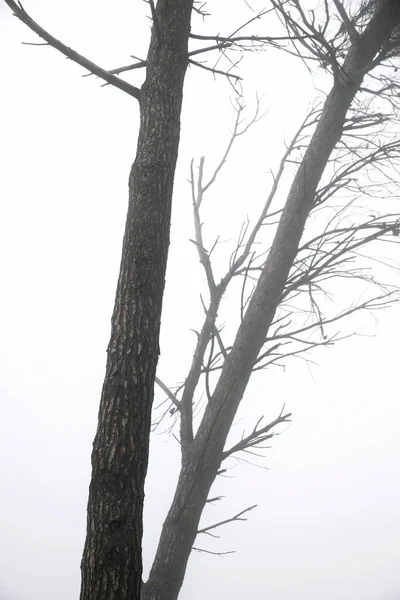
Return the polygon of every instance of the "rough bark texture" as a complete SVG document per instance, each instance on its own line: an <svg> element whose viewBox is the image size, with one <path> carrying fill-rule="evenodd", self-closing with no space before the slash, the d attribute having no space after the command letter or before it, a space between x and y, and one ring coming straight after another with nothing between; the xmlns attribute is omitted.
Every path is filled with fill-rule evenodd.
<svg viewBox="0 0 400 600"><path fill-rule="evenodd" d="M129 178L129 205L108 355L106 374L101 397L98 426L92 452L92 473L88 502L87 535L81 567L82 575L81 600L139 600L142 572L141 544L142 540L142 512L144 496L144 482L147 468L150 425L154 381L159 351L159 330L169 238L172 191L178 150L183 83L187 65L187 49L193 0L158 0L147 62L147 75L140 94L141 121L136 158Z"/></svg>
<svg viewBox="0 0 400 600"><path fill-rule="evenodd" d="M163 527L159 544L149 578L143 589L142 600L176 600L183 582L188 559L196 536L199 522L210 489L220 467L224 445L238 407L250 378L255 361L263 345L281 297L286 281L295 258L307 218L314 203L316 190L331 153L341 136L346 114L361 84L364 75L372 66L372 60L400 21L400 4L391 0L383 1L358 41L352 46L344 63L341 76L337 78L327 99L319 122L292 185L274 242L245 316L237 334L233 347L226 360L219 380L208 404L200 427L183 465L174 499Z"/></svg>

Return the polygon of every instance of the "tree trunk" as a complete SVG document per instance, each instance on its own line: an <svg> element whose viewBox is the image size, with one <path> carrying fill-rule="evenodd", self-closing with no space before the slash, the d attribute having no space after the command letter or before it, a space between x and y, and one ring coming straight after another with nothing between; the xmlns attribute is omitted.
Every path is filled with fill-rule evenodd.
<svg viewBox="0 0 400 600"><path fill-rule="evenodd" d="M81 600L138 600L140 596L142 569L141 545L142 541L142 514L144 495L144 482L147 469L149 438L154 381L159 352L159 331L169 239L172 192L179 141L183 84L188 61L188 41L193 0L158 0L147 61L147 72L140 96L140 127L136 157L129 179L129 204L108 354L106 373L101 398L97 431L93 445L92 472L88 501L87 534L81 566L82 575Z"/></svg>
<svg viewBox="0 0 400 600"><path fill-rule="evenodd" d="M400 22L400 4L391 0L384 0L359 39L351 49L327 99L320 119L294 180L268 257L231 351L225 361L221 374L206 410L187 460L182 469L173 503L163 526L161 537L149 578L143 589L142 600L176 600L183 582L188 559L197 533L200 518L208 495L221 464L223 449L236 412L250 378L254 364L263 345L278 306L304 230L306 221L315 201L316 190L333 149L340 139L348 110L360 86L366 72L373 67L372 61L393 30Z"/></svg>

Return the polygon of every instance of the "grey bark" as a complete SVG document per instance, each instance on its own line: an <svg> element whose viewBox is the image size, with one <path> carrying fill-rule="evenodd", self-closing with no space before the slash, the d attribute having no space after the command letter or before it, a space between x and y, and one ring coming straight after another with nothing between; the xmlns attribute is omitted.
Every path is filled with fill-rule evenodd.
<svg viewBox="0 0 400 600"><path fill-rule="evenodd" d="M106 373L101 397L98 426L92 452L92 472L88 503L87 534L81 567L82 575L81 600L137 600L140 596L142 572L142 513L144 497L144 482L147 468L149 439L154 382L159 352L159 331L169 239L172 191L179 141L183 84L188 61L188 41L193 0L158 0L147 61L146 79L140 91L140 127L136 156L129 179L129 204L108 354Z"/></svg>
<svg viewBox="0 0 400 600"><path fill-rule="evenodd" d="M184 579L186 567L197 532L200 518L210 490L221 464L225 443L235 415L251 375L254 364L263 345L278 306L304 230L306 221L315 201L317 187L332 152L340 138L347 113L366 73L373 67L373 60L400 22L400 4L391 0L383 0L358 40L353 43L348 53L339 76L335 80L312 138L292 184L282 216L268 257L231 350L226 359L222 371L193 442L188 445L186 459L182 461L182 468L174 498L163 527L158 547L149 578L143 589L142 600L176 600Z"/></svg>

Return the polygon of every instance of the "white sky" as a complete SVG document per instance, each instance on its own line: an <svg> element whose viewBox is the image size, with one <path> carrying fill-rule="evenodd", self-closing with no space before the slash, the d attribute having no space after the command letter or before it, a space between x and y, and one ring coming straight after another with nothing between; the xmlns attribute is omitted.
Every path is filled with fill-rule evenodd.
<svg viewBox="0 0 400 600"><path fill-rule="evenodd" d="M84 71L49 48L20 45L37 39L0 2L0 60L2 79L0 102L0 166L2 289L0 300L2 377L0 434L2 457L0 599L8 600L70 600L79 596L79 565L83 546L91 445L94 436L127 203L127 178L135 153L138 113L136 101L92 78L80 78ZM284 401L294 414L292 426L274 442L263 463L269 470L241 464L231 471L232 477L217 482L214 492L227 496L221 504L208 508L203 523L217 522L257 502L246 523L235 523L220 531L221 540L199 539L197 545L215 551L237 550L225 558L193 553L181 597L186 600L256 598L321 600L395 600L400 597L400 530L398 346L399 306L378 315L378 320L358 316L345 326L377 336L352 338L310 357L318 362L311 374L303 363L291 362L284 373L277 368L257 376L249 388L234 434L252 426L261 414L273 419ZM211 165L225 145L233 118L230 87L199 70L190 69L186 84L181 147L174 197L174 220L164 312L160 374L170 386L183 378L193 350L194 336L188 329L199 327L201 316L199 293L204 283L193 245L188 178L189 159L205 154ZM277 165L285 136L288 140L315 96L310 78L299 62L272 52L247 57L241 68L248 104L253 107L255 91L263 95L268 117L241 141L209 200L204 217L210 232L221 231L221 239L235 238L243 217L256 215L268 190L268 169ZM140 2L92 0L61 2L26 0L24 6L39 22L67 44L108 69L130 62L130 53L144 58L148 31L147 4ZM171 496L180 458L174 438L161 432L153 436L145 510L145 566L147 570ZM216 17L201 32L228 32L247 15L245 3L232 0L228 16L224 7L210 0L208 7Z"/></svg>

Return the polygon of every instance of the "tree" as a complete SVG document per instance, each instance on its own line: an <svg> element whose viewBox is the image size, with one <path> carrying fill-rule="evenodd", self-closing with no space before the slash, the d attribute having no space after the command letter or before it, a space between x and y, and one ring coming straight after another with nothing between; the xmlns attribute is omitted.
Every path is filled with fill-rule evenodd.
<svg viewBox="0 0 400 600"><path fill-rule="evenodd" d="M100 404L99 421L92 454L92 476L89 491L87 533L81 568L82 572L81 598L140 598L142 565L141 556L142 514L155 374L159 351L158 344L169 235L173 183L179 143L183 83L188 63L207 69L190 56L235 44L238 48L248 42L263 45L268 39L245 36L223 40L216 39L213 46L188 52L193 0L149 2L153 24L147 60L110 71L102 69L55 38L33 20L19 2L5 0L15 15L51 46L86 69L139 101L141 120L136 158L129 178L129 202L119 279L116 294L106 372ZM146 67L146 78L140 89L117 77L120 72ZM206 41L208 37L190 35L197 39ZM240 79L234 75L226 73L227 78ZM216 73L220 70L208 69Z"/></svg>
<svg viewBox="0 0 400 600"><path fill-rule="evenodd" d="M195 215L196 243L207 278L210 300L189 373L184 383L179 401L174 397L174 403L179 412L182 465L175 496L163 527L157 553L142 596L146 600L176 599L183 580L187 561L198 534L209 532L211 528L199 528L200 516L209 497L210 489L225 460L234 453L257 448L273 435L273 428L291 417L282 411L273 422L265 425L258 421L252 431L231 447L226 447L226 440L252 372L268 365L291 353L302 353L311 346L329 342L324 330L330 319L324 318L315 297L323 281L333 277L363 276L352 271L343 273L343 266L365 245L388 234L397 236L400 215L370 216L357 224L339 224L343 215L339 210L331 222L325 222L318 234L307 239L306 222L336 193L345 187L350 194L359 195L369 190L356 180L361 167L378 166L383 158L396 161L399 146L396 140L384 144L371 133L393 118L375 112L371 103L352 104L358 92L380 97L397 88L397 82L383 74L370 74L373 70L397 55L399 46L400 7L394 2L370 3L348 18L342 3L334 2L343 25L330 42L326 37L331 25L330 5L325 7L325 21L317 26L315 12L305 13L299 1L272 3L294 40L295 49L303 59L314 58L332 70L333 85L320 112L312 110L298 131L283 158L269 198L253 230L244 230L225 276L216 284L210 260L202 240L199 212L204 194L215 177L203 182L203 161L200 162L197 185L192 171L193 202ZM266 223L271 202L286 162L296 147L303 149L303 156L295 162L298 167L267 255L255 264L253 242L261 226ZM242 318L233 342L228 346L222 341L217 316L221 300L231 279L241 274L245 281L253 271L260 273L257 282L242 303ZM192 429L194 392L203 373L208 401L196 433ZM307 315L314 315L313 322L293 326L290 311L295 298L301 299L307 293L310 305ZM384 290L377 296L336 316L334 320L363 307L378 307L393 299L399 290ZM306 332L320 330L322 342L314 342L301 336ZM286 352L281 343L290 341L299 344L299 348ZM316 126L304 148L304 132L311 124ZM328 182L319 187L323 173L333 165ZM219 374L212 386L209 382L210 374L216 370ZM363 83L369 73L373 83Z"/></svg>
<svg viewBox="0 0 400 600"><path fill-rule="evenodd" d="M129 178L129 206L113 317L106 372L100 403L99 422L92 453L92 473L88 504L87 534L81 567L82 575L81 599L105 598L140 598L142 566L141 554L142 514L155 372L159 353L158 342L169 237L172 190L179 143L179 127L183 84L187 63L187 49L193 1L182 0L169 6L167 2L151 3L154 23L146 64L146 79L140 90L98 67L56 40L32 20L21 5L7 1L15 14L48 43L82 66L124 91L140 102L141 121L136 158Z"/></svg>
<svg viewBox="0 0 400 600"><path fill-rule="evenodd" d="M376 183L356 179L360 170L396 160L398 148L395 141L377 142L377 131L394 117L376 112L372 103L363 106L354 102L357 93L385 96L394 101L393 91L397 84L379 71L380 65L396 56L398 45L397 33L400 16L396 2L367 3L349 17L340 1L326 7L325 21L319 27L315 23L315 14L305 12L298 1L273 3L276 15L281 19L294 43L294 49L304 60L313 59L333 72L333 86L320 113L315 108L303 123L283 159L270 196L255 227L250 231L244 228L227 274L217 284L202 236L200 210L203 196L215 177L203 183L203 161L196 180L193 168L191 178L195 219L196 245L206 273L210 297L204 325L199 335L191 369L179 396L161 383L180 418L182 468L173 504L165 522L154 564L141 596L149 599L176 598L184 577L186 565L197 534L209 532L211 527L199 528L200 517L222 462L235 453L257 447L273 435L273 428L291 417L283 412L269 425L257 424L252 432L230 448L225 446L228 433L252 372L278 360L285 342L297 342L301 347L282 354L299 354L307 347L328 343L324 329L331 321L362 308L382 306L396 297L397 290L384 288L380 294L330 319L325 319L315 298L322 281L337 276L344 276L342 267L366 244L398 234L398 214L375 215L356 223L325 222L319 233L302 241L308 219L321 212L334 193L346 190L359 195L371 192ZM128 346L116 347L117 365L109 361L103 395L115 396L115 388L122 389L124 380L128 382L124 406L131 406L129 399L140 397L144 403L133 402L136 418L146 416L139 430L129 429L128 443L113 440L112 459L116 458L117 474L104 481L104 472L100 474L101 489L96 487L96 464L91 489L99 507L105 502L110 512L106 518L109 528L105 535L100 522L94 524L94 533L102 536L110 572L114 573L120 559L129 580L119 596L105 586L97 597L120 597L139 592L141 564L138 560L143 483L146 465L148 434L161 301L169 219L169 211L161 228L164 251L157 246L158 236L150 239L156 265L153 285L138 290L141 300L154 297L157 310L150 315L156 325L148 351L138 350L137 364L144 358L143 369L137 368L147 395L134 393L139 385L129 370L127 362ZM228 345L223 341L217 317L223 295L232 279L242 276L244 280L241 322L235 339ZM147 237L128 255L130 234L126 232L117 303L113 319L115 329L122 324L124 278L134 263L137 282L140 259L145 283L149 273L149 251L141 253ZM269 210L284 167L294 159L298 168L284 208L273 215ZM267 258L254 255L253 243L266 219L278 216L279 224ZM285 309L296 297L301 304L306 293L311 307L312 323L294 327L285 316ZM136 198L128 214L128 223L154 223L164 205L159 196L151 215L134 214L133 207L142 206L135 183L141 176L131 179L131 199ZM198 429L194 432L192 404L201 376L205 379L208 402ZM122 529L120 515L114 513L122 469L125 510L135 509L135 531L125 524ZM70 57L111 83L126 88L126 84L76 56L67 47ZM151 53L164 30L156 15L147 65L147 82L151 77ZM134 325L122 342L138 344L144 331ZM121 528L135 544L131 551L118 554L122 544ZM132 494L127 485L127 453L131 459L128 473L135 473L136 494ZM335 35L329 39L333 7L342 21ZM170 176L168 188L171 192L178 137L167 169ZM169 99L172 104L182 89L183 68ZM22 9L7 0L18 16L39 33ZM322 342L310 342L301 335L310 331L321 332ZM126 451L139 439L142 443L140 456ZM214 37L215 46L232 44L232 38ZM248 283L259 274L254 290L247 297ZM46 34L48 42L62 50L66 48ZM99 454L108 445L98 434ZM305 148L305 131L315 129ZM147 137L139 136L139 146L148 143ZM303 157L292 159L295 150L301 150ZM346 275L363 276L360 272L349 270ZM364 82L374 68L371 80L364 88ZM156 191L152 186L149 196L154 200ZM127 88L135 98L139 90ZM161 22L162 2L157 5ZM336 216L343 219L343 206ZM104 421L100 409L100 430ZM324 173L329 181L320 181ZM114 329L113 343L119 331ZM189 27L189 10L185 27ZM209 349L211 358L204 359Z"/></svg>

